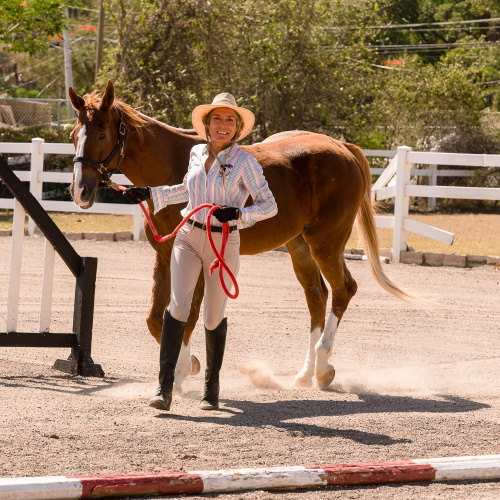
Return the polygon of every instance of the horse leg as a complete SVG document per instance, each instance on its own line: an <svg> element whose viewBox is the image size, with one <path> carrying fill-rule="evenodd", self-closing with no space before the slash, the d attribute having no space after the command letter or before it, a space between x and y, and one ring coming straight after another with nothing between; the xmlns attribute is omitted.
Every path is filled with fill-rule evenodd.
<svg viewBox="0 0 500 500"><path fill-rule="evenodd" d="M306 240L310 245L312 254L323 275L330 285L332 290L332 307L327 321L320 338L315 347L316 360L315 371L316 379L319 389L326 390L335 377L334 367L328 363L332 350L335 333L346 309L351 299L357 291L357 285L346 266L343 256L343 247L336 252L330 245L315 245L314 239L306 235ZM345 241L341 237L339 241Z"/></svg>
<svg viewBox="0 0 500 500"><path fill-rule="evenodd" d="M319 340L324 327L328 290L322 277L318 266L312 257L309 246L304 240L302 234L285 244L291 257L294 270L297 278L304 290L305 295L310 315L310 328L309 343L304 365L300 372L297 374L292 385L295 387L311 387L315 369L315 346Z"/></svg>
<svg viewBox="0 0 500 500"><path fill-rule="evenodd" d="M146 321L149 331L158 343L160 344L164 313L166 307L170 301L170 273L169 260L158 252L156 252L153 273L153 281L151 303Z"/></svg>
<svg viewBox="0 0 500 500"><path fill-rule="evenodd" d="M153 275L153 281L151 305L146 321L150 332L155 339L160 344L163 321L163 317L165 309L170 301L170 273L169 260L158 252L156 254ZM195 375L199 373L200 369L200 362L196 357L190 355L190 338L197 321L203 297L203 274L201 273L193 296L193 300L190 313L186 327L178 362L176 367L174 389L176 393L182 392L181 386L184 379L189 375Z"/></svg>
<svg viewBox="0 0 500 500"><path fill-rule="evenodd" d="M316 378L319 388L323 390L327 389L335 377L335 371L333 366L328 363L332 350L335 333L346 309L351 299L355 294L357 290L357 285L346 266L342 257L342 262L336 271L330 268L330 276L334 276L334 279L330 279L326 273L325 276L332 288L332 308L320 339L315 348L316 354Z"/></svg>

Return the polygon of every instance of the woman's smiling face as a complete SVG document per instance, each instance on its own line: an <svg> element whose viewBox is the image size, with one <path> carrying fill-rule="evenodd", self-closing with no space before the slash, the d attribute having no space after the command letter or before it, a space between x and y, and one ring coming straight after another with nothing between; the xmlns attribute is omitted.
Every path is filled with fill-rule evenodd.
<svg viewBox="0 0 500 500"><path fill-rule="evenodd" d="M228 147L236 133L237 127L237 121L236 112L229 108L217 108L211 113L210 120L209 132L212 142L212 146L220 151Z"/></svg>

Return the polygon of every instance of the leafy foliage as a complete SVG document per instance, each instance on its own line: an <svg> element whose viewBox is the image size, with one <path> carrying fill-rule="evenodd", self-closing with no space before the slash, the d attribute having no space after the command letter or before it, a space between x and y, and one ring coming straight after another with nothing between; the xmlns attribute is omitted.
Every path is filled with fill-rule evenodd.
<svg viewBox="0 0 500 500"><path fill-rule="evenodd" d="M65 26L65 18L62 9L63 4L62 0L3 0L0 4L0 42L8 46L12 52L25 52L33 55L37 52L46 49L49 45L47 37L60 35Z"/></svg>
<svg viewBox="0 0 500 500"><path fill-rule="evenodd" d="M500 2L496 0L350 0L245 0L238 2L222 0L105 0L108 38L117 43L106 43L105 62L98 81L94 83L95 12L71 10L74 88L81 93L103 88L109 78L114 81L118 96L147 114L175 126L189 128L191 110L200 103L210 102L216 93L227 91L235 95L239 104L249 107L256 113L256 127L248 142L255 142L277 132L290 129L303 129L321 132L356 143L367 148L393 148L399 145L473 152L497 152L500 147L499 127L496 113L500 110L500 51L493 43L499 34L493 23L463 21L500 17ZM64 79L57 79L62 63L62 50L56 39L41 66L37 66L33 57L20 62L30 66L33 86L46 97L64 97ZM95 10L98 0L78 0L79 4ZM47 5L57 0L32 0Z"/></svg>
<svg viewBox="0 0 500 500"><path fill-rule="evenodd" d="M251 106L256 115L256 140L283 129L300 128L316 129L338 135L340 124L353 101L364 92L363 87L366 49L356 44L332 50L334 42L323 27L336 24L335 11L331 9L331 2L314 0L282 1L249 0L236 4L227 0L204 2L198 0L145 2L139 1L113 0L114 21L118 28L118 48L108 58L101 85L105 84L105 78L111 78L126 97L148 113L177 126L190 127L190 110L202 102L210 102L215 94L223 89L234 94L241 105Z"/></svg>
<svg viewBox="0 0 500 500"><path fill-rule="evenodd" d="M48 128L41 126L33 126L20 129L0 128L0 142L13 142L28 143L35 137L44 139L47 143L70 143L69 132L67 129L61 128Z"/></svg>

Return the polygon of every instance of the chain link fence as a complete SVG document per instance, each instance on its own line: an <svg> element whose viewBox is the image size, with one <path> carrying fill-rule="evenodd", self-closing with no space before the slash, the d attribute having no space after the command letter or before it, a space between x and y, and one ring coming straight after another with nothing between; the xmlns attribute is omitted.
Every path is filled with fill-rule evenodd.
<svg viewBox="0 0 500 500"><path fill-rule="evenodd" d="M74 118L75 114L69 99L50 99L32 98L28 99L22 98L0 98L0 127L24 128L25 127L39 125L56 125L60 126Z"/></svg>

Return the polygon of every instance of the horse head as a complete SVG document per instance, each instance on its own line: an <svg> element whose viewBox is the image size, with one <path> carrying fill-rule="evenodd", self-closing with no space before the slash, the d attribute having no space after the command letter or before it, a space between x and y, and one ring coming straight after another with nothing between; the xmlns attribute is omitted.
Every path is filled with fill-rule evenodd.
<svg viewBox="0 0 500 500"><path fill-rule="evenodd" d="M127 141L128 130L123 121L123 116L119 107L115 103L115 93L113 83L109 80L104 93L101 97L96 91L84 97L79 96L70 86L69 95L72 105L78 114L77 122L70 136L75 146L76 152L74 163L73 179L70 188L73 199L82 209L88 209L94 204L97 187L102 183L109 182L109 177L112 171L116 169L123 155L123 148Z"/></svg>

